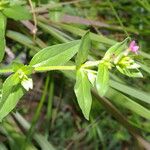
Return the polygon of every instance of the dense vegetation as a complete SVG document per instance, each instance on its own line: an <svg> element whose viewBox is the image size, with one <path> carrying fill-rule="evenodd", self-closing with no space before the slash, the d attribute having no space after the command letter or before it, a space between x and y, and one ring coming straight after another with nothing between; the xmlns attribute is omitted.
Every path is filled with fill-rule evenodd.
<svg viewBox="0 0 150 150"><path fill-rule="evenodd" d="M61 149L76 150L80 149L93 150L104 149L108 150L115 149L150 149L149 137L150 127L149 123L150 117L150 85L150 64L150 47L150 2L147 0L116 0L78 0L70 1L66 0L62 1L56 0L0 0L0 62L1 60L0 72L1 78L0 83L1 87L0 114L0 150L32 150L36 149L49 150Z"/></svg>

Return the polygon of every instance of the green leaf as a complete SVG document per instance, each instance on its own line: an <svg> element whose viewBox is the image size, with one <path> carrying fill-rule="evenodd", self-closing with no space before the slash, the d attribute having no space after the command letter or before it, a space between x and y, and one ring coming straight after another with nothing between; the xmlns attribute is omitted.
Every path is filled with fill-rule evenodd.
<svg viewBox="0 0 150 150"><path fill-rule="evenodd" d="M76 40L78 41L72 41L67 43L55 45L54 46L50 46L46 48L45 48L36 54L32 59L30 63L31 66L35 67L44 66L48 66L63 65L69 61L77 52L79 48L80 40Z"/></svg>
<svg viewBox="0 0 150 150"><path fill-rule="evenodd" d="M108 67L105 63L105 62L101 63L100 63L98 67L98 72L96 80L96 87L98 92L100 96L104 96L108 89L109 85L109 72Z"/></svg>
<svg viewBox="0 0 150 150"><path fill-rule="evenodd" d="M96 73L91 71L92 70L88 70L87 73L88 79L94 88L96 79L97 74Z"/></svg>
<svg viewBox="0 0 150 150"><path fill-rule="evenodd" d="M147 93L143 91L141 91L135 88L122 84L112 80L110 82L110 86L119 91L131 96L135 98L137 98L137 99L150 104L150 94Z"/></svg>
<svg viewBox="0 0 150 150"><path fill-rule="evenodd" d="M117 56L124 50L126 50L127 46L127 41L128 43L129 38L126 38L125 40L121 42L117 42L116 44L109 48L105 54L104 58L105 60L109 60L110 59L112 55Z"/></svg>
<svg viewBox="0 0 150 150"><path fill-rule="evenodd" d="M116 66L117 70L118 70L123 74L130 77L134 77L138 78L139 76L139 78L143 77L143 76L139 69L133 69L121 68L120 66Z"/></svg>
<svg viewBox="0 0 150 150"><path fill-rule="evenodd" d="M5 40L5 36L6 22L6 18L0 11L0 62L1 62L4 56L5 50L5 44L6 44Z"/></svg>
<svg viewBox="0 0 150 150"><path fill-rule="evenodd" d="M2 92L2 97L0 101L0 121L7 115L8 115L9 112L13 110L19 100L23 95L24 94L24 90L20 83L20 79L19 78L18 73L16 73L8 77L5 81L3 85Z"/></svg>
<svg viewBox="0 0 150 150"><path fill-rule="evenodd" d="M90 35L89 37L90 32L89 31L82 37L81 41L78 53L77 52L76 63L77 67L80 67L86 60L87 59L89 50L91 46Z"/></svg>
<svg viewBox="0 0 150 150"><path fill-rule="evenodd" d="M82 68L78 70L77 69L76 78L76 83L74 89L77 99L79 105L85 118L88 120L89 120L89 116L91 108L92 101L91 92L90 90L91 86L89 81L87 75Z"/></svg>
<svg viewBox="0 0 150 150"><path fill-rule="evenodd" d="M150 110L149 110L136 102L126 96L115 90L111 88L107 93L106 97L108 98L115 103L122 106L123 107L124 107L130 110L143 117L146 119L149 119L150 121Z"/></svg>
<svg viewBox="0 0 150 150"><path fill-rule="evenodd" d="M4 15L5 15L9 18L16 20L27 20L32 18L31 15L30 11L27 9L26 8L26 7L19 5L13 5L13 6L6 8L2 11Z"/></svg>
<svg viewBox="0 0 150 150"><path fill-rule="evenodd" d="M12 90L12 87L18 84L19 84L20 80L17 73L10 75L5 81L3 84L2 91L2 98L0 102L1 106L0 104L0 108L1 108L3 100L5 103L5 101L8 97Z"/></svg>

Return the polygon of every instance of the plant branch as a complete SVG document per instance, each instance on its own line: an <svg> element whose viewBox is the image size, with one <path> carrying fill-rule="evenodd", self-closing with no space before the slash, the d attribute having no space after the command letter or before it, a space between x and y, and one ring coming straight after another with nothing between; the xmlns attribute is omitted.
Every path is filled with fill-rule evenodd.
<svg viewBox="0 0 150 150"><path fill-rule="evenodd" d="M76 66L48 66L44 67L36 67L34 70L37 72L49 71L54 70L76 70Z"/></svg>
<svg viewBox="0 0 150 150"><path fill-rule="evenodd" d="M0 74L13 73L14 72L13 69L0 69Z"/></svg>

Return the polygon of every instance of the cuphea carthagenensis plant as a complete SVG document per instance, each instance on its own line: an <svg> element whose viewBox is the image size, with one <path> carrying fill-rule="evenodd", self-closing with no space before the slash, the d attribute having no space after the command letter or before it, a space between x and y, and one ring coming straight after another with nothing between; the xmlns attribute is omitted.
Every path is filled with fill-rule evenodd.
<svg viewBox="0 0 150 150"><path fill-rule="evenodd" d="M134 58L138 53L139 48L133 40L129 44L130 38L126 38L123 42L118 42L107 50L105 54L101 60L91 61L88 60L89 51L91 48L90 32L88 31L82 38L81 40L77 40L62 44L55 45L47 47L38 52L30 61L29 65L26 65L14 62L11 69L3 70L4 73L9 72L13 73L5 80L3 84L1 96L0 107L0 121L11 112L14 108L21 97L28 91L33 88L33 83L31 75L37 72L42 72L55 70L66 71L75 71L76 80L74 88L75 93L79 105L85 118L89 121L90 109L91 111L92 100L91 89L95 88L101 97L106 96L109 85L110 73L112 69L116 69L121 73L129 77L142 77L142 74L139 69L140 65L135 62ZM75 60L72 64L74 65L67 65L72 58L75 58Z"/></svg>

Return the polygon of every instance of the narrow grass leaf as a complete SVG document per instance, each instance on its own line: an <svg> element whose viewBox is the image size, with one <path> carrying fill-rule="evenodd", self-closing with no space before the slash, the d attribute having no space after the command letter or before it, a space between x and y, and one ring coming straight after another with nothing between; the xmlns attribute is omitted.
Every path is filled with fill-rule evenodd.
<svg viewBox="0 0 150 150"><path fill-rule="evenodd" d="M141 63L137 63L140 64L142 70L143 70L149 74L150 74L150 67L149 67L146 65Z"/></svg>
<svg viewBox="0 0 150 150"><path fill-rule="evenodd" d="M13 5L13 6L6 8L3 10L4 15L5 15L9 18L16 20L27 20L32 18L31 15L30 11L26 9L26 7L18 5Z"/></svg>
<svg viewBox="0 0 150 150"><path fill-rule="evenodd" d="M106 97L110 99L110 100L116 104L121 105L121 106L126 108L139 115L146 119L150 120L150 111L146 108L134 101L126 96L115 90L111 88L110 89L107 93Z"/></svg>
<svg viewBox="0 0 150 150"><path fill-rule="evenodd" d="M6 22L6 18L0 11L0 62L1 62L4 56L5 50L5 43L6 45L5 40L5 36Z"/></svg>
<svg viewBox="0 0 150 150"><path fill-rule="evenodd" d="M7 121L5 120L2 125L3 129L4 127L5 133L5 134L8 138L9 144L11 148L11 150L21 150L21 148L23 144L25 139L25 135L19 130L18 126L14 123L13 124L13 120L9 117ZM32 143L28 143L24 146L24 150L37 150L37 149Z"/></svg>
<svg viewBox="0 0 150 150"><path fill-rule="evenodd" d="M69 40L62 35L63 33L53 27L50 26L40 22L38 22L38 26L45 31L50 34L61 42L68 42L71 40Z"/></svg>
<svg viewBox="0 0 150 150"><path fill-rule="evenodd" d="M144 101L142 102L149 103L150 105L150 94L147 93L143 91L141 91L132 87L130 87L126 85L119 83L115 81L111 80L110 82L110 86L117 90L133 97L138 99L139 100Z"/></svg>
<svg viewBox="0 0 150 150"><path fill-rule="evenodd" d="M117 42L115 41L110 39L102 35L98 35L94 33L91 33L90 31L90 36L91 40L103 43L110 45L113 45ZM77 27L76 27L69 25L63 24L59 24L59 26L63 29L72 33L76 35L83 36L86 32L86 31Z"/></svg>
<svg viewBox="0 0 150 150"><path fill-rule="evenodd" d="M33 136L34 140L35 140L42 150L49 150L47 149L51 150L55 150L55 149L51 143L43 136L40 134L36 132L35 132ZM17 120L22 127L26 130L29 130L30 126L30 124L20 115L22 114L16 113L14 115Z"/></svg>
<svg viewBox="0 0 150 150"><path fill-rule="evenodd" d="M27 36L21 33L15 31L9 30L6 32L6 36L13 40L18 42L36 51L39 51L39 49L36 45L35 47L35 44L30 37Z"/></svg>

